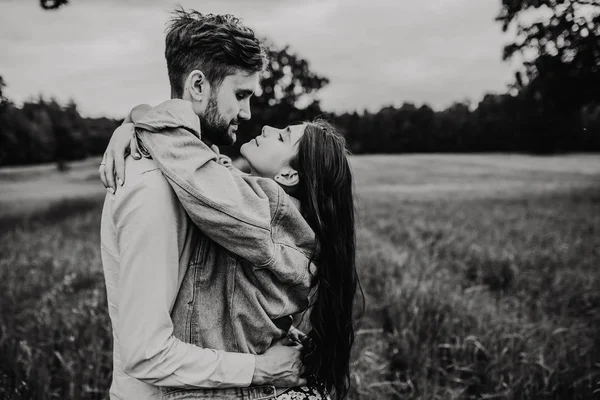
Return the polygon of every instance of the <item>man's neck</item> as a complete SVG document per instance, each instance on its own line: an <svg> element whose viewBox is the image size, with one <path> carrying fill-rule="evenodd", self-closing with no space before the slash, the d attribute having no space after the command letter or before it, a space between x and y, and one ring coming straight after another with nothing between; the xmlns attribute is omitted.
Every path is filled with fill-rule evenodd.
<svg viewBox="0 0 600 400"><path fill-rule="evenodd" d="M199 131L201 141L207 145L208 147L212 149L211 147L214 143L204 135L200 132ZM186 101L190 101L191 103L191 99L187 98L187 96L177 96L177 95L172 89L171 94L171 99L179 98ZM198 116L199 119L202 116Z"/></svg>

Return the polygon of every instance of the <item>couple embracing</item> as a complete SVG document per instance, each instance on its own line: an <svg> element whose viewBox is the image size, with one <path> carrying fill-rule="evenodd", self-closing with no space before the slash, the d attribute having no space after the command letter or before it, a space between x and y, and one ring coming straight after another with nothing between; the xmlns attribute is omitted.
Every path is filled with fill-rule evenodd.
<svg viewBox="0 0 600 400"><path fill-rule="evenodd" d="M101 222L101 250L113 336L113 376L110 399L299 399L344 398L349 388L349 359L354 336L352 321L353 303L358 284L355 262L355 236L352 176L344 139L329 122L318 120L277 128L265 126L260 136L241 146L241 153L251 169L249 175L234 168L230 160L218 154L218 146L235 143L238 122L250 119L250 99L267 64L265 49L252 31L231 15L207 15L183 9L176 11L167 31L165 52L172 98L154 107L138 105L113 134L99 170L107 191Z"/></svg>

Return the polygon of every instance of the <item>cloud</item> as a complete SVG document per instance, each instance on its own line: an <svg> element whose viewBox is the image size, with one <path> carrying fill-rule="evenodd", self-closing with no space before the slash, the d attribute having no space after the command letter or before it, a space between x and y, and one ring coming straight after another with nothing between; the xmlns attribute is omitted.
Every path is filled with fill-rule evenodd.
<svg viewBox="0 0 600 400"><path fill-rule="evenodd" d="M309 60L312 69L332 81L320 94L324 109L341 111L367 108L373 111L387 104L399 105L403 102L428 103L437 109L466 98L477 100L487 91L504 91L515 66L501 62L502 47L507 40L494 18L499 10L497 3L478 0L427 0L417 1L375 0L309 0L304 2L268 0L180 1L184 7L198 8L201 12L232 13L240 17L260 35L268 37L279 45L289 44L294 51ZM160 103L169 93L164 57L164 29L168 14L178 2L170 1L113 0L109 1L75 0L57 12L43 12L34 1L5 0L0 2L0 72L7 82L7 96L18 101L42 94L64 100L73 97L84 114L122 116L136 103Z"/></svg>

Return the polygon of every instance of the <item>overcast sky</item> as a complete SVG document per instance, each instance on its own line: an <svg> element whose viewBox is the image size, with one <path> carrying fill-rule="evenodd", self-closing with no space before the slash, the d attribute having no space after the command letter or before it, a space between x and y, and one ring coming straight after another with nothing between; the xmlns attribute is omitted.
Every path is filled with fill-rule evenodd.
<svg viewBox="0 0 600 400"><path fill-rule="evenodd" d="M83 115L123 117L132 106L141 103L155 104L169 98L169 88L164 57L164 28L170 12L176 4L206 12L235 14L260 35L268 37L279 45L289 44L294 51L308 60L313 71L330 78L330 84L319 93L323 108L330 111L376 110L386 105L400 105L404 102L426 103L439 110L456 101L468 99L477 103L486 92L505 92L517 65L501 61L502 46L513 38L502 33L500 24L493 20L500 10L500 0L199 0L195 1L123 0L71 0L70 4L57 11L42 11L37 0L0 0L0 72L7 84L6 96L19 103L40 94L57 97L61 102L73 97Z"/></svg>

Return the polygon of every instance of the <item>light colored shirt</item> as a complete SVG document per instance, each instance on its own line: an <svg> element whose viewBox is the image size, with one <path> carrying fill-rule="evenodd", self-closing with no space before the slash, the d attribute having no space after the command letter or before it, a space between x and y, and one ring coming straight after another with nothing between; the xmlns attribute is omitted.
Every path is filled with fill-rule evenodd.
<svg viewBox="0 0 600 400"><path fill-rule="evenodd" d="M126 183L114 194L106 195L101 222L101 253L106 285L109 310L113 331L113 379L110 391L111 399L146 399L159 398L158 386L165 386L185 388L244 387L250 385L255 365L255 357L251 354L234 353L202 348L182 341L173 336L173 325L170 314L194 249L196 231L171 188L153 160L145 158L136 162L129 157L126 161Z"/></svg>

